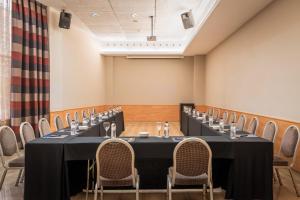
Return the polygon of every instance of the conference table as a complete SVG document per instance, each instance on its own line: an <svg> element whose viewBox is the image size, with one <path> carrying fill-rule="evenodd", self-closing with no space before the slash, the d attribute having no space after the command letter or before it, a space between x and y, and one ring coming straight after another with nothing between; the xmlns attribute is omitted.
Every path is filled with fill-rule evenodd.
<svg viewBox="0 0 300 200"><path fill-rule="evenodd" d="M272 177L273 143L258 137L242 137L235 139L231 139L228 134L222 134L188 115L184 113L182 120L186 120L188 132L184 132L185 136L164 138L159 137L139 138L140 137L131 138L121 137L132 145L136 158L135 164L140 176L140 188L145 190L150 189L166 189L166 181L168 169L172 164L173 151L176 145L186 137L198 137L205 140L209 145L212 151L213 157L213 179L214 187L221 187L226 190L225 197L229 199L239 199L243 200L252 199L272 199ZM57 200L70 199L70 197L79 193L86 187L87 161L95 159L96 151L98 147L105 139L101 133L101 123L81 132L78 136L69 135L63 138L39 138L30 142L26 145L25 158L25 177L24 199L29 200L41 199L46 200ZM124 129L124 121L123 112L111 119L118 124L123 124Z"/></svg>

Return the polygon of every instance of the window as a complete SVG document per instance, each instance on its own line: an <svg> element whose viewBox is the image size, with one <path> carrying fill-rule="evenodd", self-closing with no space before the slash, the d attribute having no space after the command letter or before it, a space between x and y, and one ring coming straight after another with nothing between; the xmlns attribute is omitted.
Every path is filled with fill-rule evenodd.
<svg viewBox="0 0 300 200"><path fill-rule="evenodd" d="M0 0L0 121L8 120L10 117L10 90L11 68L11 0Z"/></svg>

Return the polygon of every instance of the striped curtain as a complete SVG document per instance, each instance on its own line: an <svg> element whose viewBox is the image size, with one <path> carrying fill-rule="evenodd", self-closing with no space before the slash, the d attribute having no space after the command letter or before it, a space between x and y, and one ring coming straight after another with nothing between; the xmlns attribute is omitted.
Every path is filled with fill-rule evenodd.
<svg viewBox="0 0 300 200"><path fill-rule="evenodd" d="M45 117L49 119L49 56L48 33L47 7L34 0L12 0L12 49L11 60L12 64L11 75L11 125L19 139L19 127L21 123L25 121L30 122L35 130L36 136L38 136L38 123L39 119Z"/></svg>

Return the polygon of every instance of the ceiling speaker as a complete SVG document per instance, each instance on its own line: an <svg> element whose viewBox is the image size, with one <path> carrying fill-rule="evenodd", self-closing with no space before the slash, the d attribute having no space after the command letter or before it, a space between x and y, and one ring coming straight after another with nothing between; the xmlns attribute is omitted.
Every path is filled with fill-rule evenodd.
<svg viewBox="0 0 300 200"><path fill-rule="evenodd" d="M190 12L186 12L181 14L181 18L183 23L184 28L187 29L192 28L194 26L194 22L193 18L192 11L188 11Z"/></svg>
<svg viewBox="0 0 300 200"><path fill-rule="evenodd" d="M63 10L60 14L59 27L62 28L66 29L70 29L71 20L72 14L70 13L68 13Z"/></svg>

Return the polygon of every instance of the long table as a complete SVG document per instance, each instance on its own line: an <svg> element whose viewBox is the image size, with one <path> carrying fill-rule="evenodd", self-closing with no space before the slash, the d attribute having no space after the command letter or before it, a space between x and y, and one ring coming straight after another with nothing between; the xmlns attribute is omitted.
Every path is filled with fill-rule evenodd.
<svg viewBox="0 0 300 200"><path fill-rule="evenodd" d="M61 139L55 139L39 138L27 144L25 154L25 181L24 200L31 200L39 199L48 200L57 200L70 199L70 196L74 195L82 191L86 183L86 172L87 160L95 159L96 148L106 139L98 136L85 137L83 132L80 136L71 136ZM213 135L207 136L197 136L207 141L212 150L213 156L213 181L215 187L221 187L226 190L226 198L249 200L252 199L272 199L272 163L273 147L272 143L258 137L250 138L245 137L233 140L225 134L221 135L212 129L206 129ZM184 138L174 137L167 138L151 137L149 138L136 138L130 142L134 150L136 158L136 167L140 176L140 184L141 189L165 189L168 169L172 164L173 149Z"/></svg>

